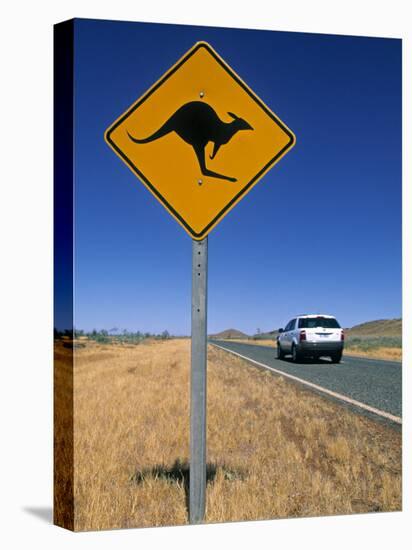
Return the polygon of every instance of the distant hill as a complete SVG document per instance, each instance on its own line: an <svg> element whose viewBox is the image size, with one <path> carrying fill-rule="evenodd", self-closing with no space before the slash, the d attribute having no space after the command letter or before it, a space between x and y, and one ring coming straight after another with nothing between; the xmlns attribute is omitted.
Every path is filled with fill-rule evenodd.
<svg viewBox="0 0 412 550"><path fill-rule="evenodd" d="M345 332L348 336L355 337L397 337L401 338L402 334L402 319L398 318L399 319L388 319L369 321L349 328L345 328ZM276 339L279 331L276 330L264 332L250 336L236 329L228 329L210 336L211 338L220 339Z"/></svg>
<svg viewBox="0 0 412 550"><path fill-rule="evenodd" d="M350 336L392 337L402 337L402 319L398 319L392 319L378 320L367 322L354 326L349 329L346 329L346 333Z"/></svg>
<svg viewBox="0 0 412 550"><path fill-rule="evenodd" d="M402 321L401 317L396 319L388 319L369 321L349 328L345 328L345 331L348 336L357 337L365 336L366 337L402 337ZM277 330L273 330L253 336L252 338L260 338L265 339L269 338L276 339L278 332Z"/></svg>
<svg viewBox="0 0 412 550"><path fill-rule="evenodd" d="M211 338L218 339L248 339L249 337L248 335L238 330L234 329L227 329L219 333L212 335L210 335Z"/></svg>

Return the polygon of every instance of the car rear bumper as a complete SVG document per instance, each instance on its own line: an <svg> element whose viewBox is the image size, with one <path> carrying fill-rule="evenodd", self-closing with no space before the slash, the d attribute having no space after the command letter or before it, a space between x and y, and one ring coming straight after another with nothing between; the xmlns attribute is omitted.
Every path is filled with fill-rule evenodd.
<svg viewBox="0 0 412 550"><path fill-rule="evenodd" d="M344 345L344 341L320 342L301 341L298 346L300 352L309 354L312 353L320 354L323 353L337 353L343 351Z"/></svg>

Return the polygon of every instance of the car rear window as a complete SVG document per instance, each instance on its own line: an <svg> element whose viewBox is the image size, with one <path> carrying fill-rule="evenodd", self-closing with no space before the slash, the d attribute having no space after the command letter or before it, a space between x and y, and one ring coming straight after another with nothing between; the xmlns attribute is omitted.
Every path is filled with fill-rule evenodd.
<svg viewBox="0 0 412 550"><path fill-rule="evenodd" d="M340 328L339 323L333 318L327 318L319 316L320 317L304 318L300 318L298 323L299 328L315 328L319 327L326 328Z"/></svg>

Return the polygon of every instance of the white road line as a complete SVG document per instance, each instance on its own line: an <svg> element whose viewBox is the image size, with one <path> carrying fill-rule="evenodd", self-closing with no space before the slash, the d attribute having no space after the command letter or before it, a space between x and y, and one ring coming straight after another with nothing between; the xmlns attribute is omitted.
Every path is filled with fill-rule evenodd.
<svg viewBox="0 0 412 550"><path fill-rule="evenodd" d="M340 400L363 409L390 420L398 424L402 424L402 419L387 412L375 408L346 396L310 382L264 364L254 360L248 357L214 343L209 344L221 349L252 363L286 377L321 392Z"/></svg>

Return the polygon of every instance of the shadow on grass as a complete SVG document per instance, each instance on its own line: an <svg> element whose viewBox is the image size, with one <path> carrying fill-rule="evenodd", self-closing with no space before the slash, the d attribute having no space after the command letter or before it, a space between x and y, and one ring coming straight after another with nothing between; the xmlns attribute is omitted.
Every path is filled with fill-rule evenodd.
<svg viewBox="0 0 412 550"><path fill-rule="evenodd" d="M190 484L190 467L188 462L183 462L177 459L172 466L168 468L162 465L155 465L154 467L141 470L134 473L131 477L131 481L139 485L151 479L163 481L175 484L180 487L183 487L185 494L186 507L189 512ZM229 468L224 465L210 464L206 464L206 484L214 483L218 468L222 469L223 473L224 479L229 481L244 480L248 476L246 472Z"/></svg>

